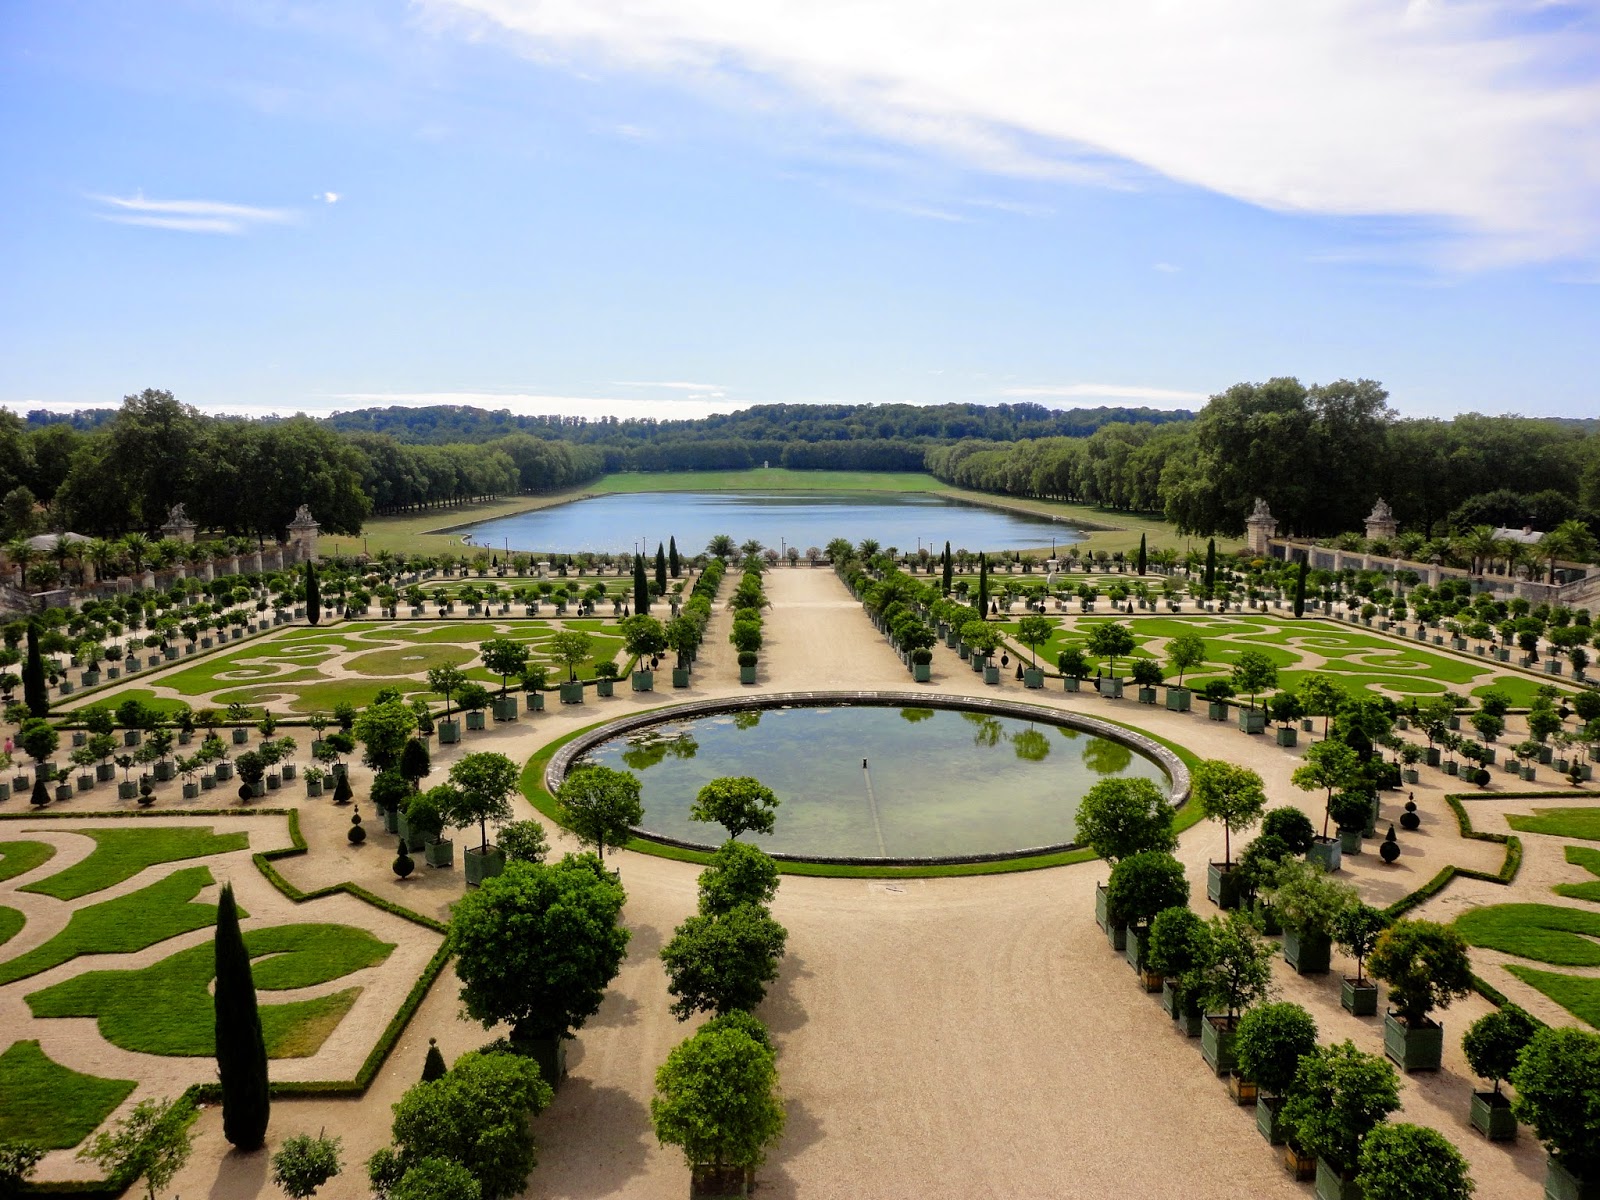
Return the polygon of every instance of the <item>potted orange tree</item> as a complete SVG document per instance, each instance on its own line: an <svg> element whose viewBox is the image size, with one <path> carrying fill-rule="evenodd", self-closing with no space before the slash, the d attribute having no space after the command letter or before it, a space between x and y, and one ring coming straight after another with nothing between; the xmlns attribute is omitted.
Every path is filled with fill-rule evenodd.
<svg viewBox="0 0 1600 1200"><path fill-rule="evenodd" d="M1280 1115L1291 1145L1314 1159L1317 1200L1361 1200L1361 1189L1356 1177L1363 1140L1400 1105L1396 1072L1383 1057L1360 1051L1348 1040L1332 1046L1319 1046L1302 1056Z"/></svg>
<svg viewBox="0 0 1600 1200"><path fill-rule="evenodd" d="M1600 1192L1600 1035L1571 1028L1539 1029L1522 1052L1509 1078L1518 1095L1513 1108L1518 1119L1530 1125L1548 1150L1545 1196L1551 1200L1590 1200Z"/></svg>
<svg viewBox="0 0 1600 1200"><path fill-rule="evenodd" d="M1183 866L1169 853L1151 850L1125 857L1113 867L1108 886L1108 908L1111 921L1126 927L1125 956L1148 991L1160 990L1162 975L1152 970L1146 962L1150 925L1157 915L1167 909L1187 905L1189 887Z"/></svg>
<svg viewBox="0 0 1600 1200"><path fill-rule="evenodd" d="M1481 1017L1469 1027L1461 1043L1471 1071L1494 1084L1490 1092L1473 1092L1470 1110L1470 1122L1491 1141L1515 1139L1518 1125L1510 1099L1501 1092L1501 1080L1508 1077L1518 1064L1519 1056L1541 1026L1527 1012L1514 1004L1508 1004Z"/></svg>
<svg viewBox="0 0 1600 1200"><path fill-rule="evenodd" d="M1173 828L1174 809L1151 780L1134 778L1105 779L1091 787L1080 802L1077 817L1077 837L1080 844L1086 845L1113 866L1123 859L1145 851L1172 851L1178 843ZM1098 885L1096 895L1095 918L1116 950L1125 950L1125 927L1112 920L1107 886Z"/></svg>
<svg viewBox="0 0 1600 1200"><path fill-rule="evenodd" d="M1466 941L1455 929L1430 921L1401 919L1379 935L1367 963L1372 975L1389 985L1391 1007L1384 1021L1384 1052L1406 1071L1439 1069L1442 1057L1443 1025L1431 1019L1430 1012L1445 1008L1471 991L1472 979Z"/></svg>
<svg viewBox="0 0 1600 1200"><path fill-rule="evenodd" d="M1357 972L1355 977L1344 976L1341 985L1341 1006L1356 1016L1370 1016L1377 1013L1378 986L1363 975L1363 963L1383 931L1388 927L1389 920L1380 910L1357 900L1340 913L1335 925L1335 939L1338 946L1356 960Z"/></svg>
<svg viewBox="0 0 1600 1200"><path fill-rule="evenodd" d="M1284 1097L1293 1084L1301 1058L1317 1047L1317 1026L1311 1014L1299 1004L1279 1002L1256 1005L1246 1010L1240 1018L1235 1038L1238 1077L1253 1082L1257 1129L1273 1145L1280 1145L1285 1140L1279 1117Z"/></svg>
<svg viewBox="0 0 1600 1200"><path fill-rule="evenodd" d="M1231 854L1231 836L1252 824L1260 817L1266 805L1262 778L1255 771L1216 759L1207 759L1197 764L1191 772L1191 795L1208 818L1218 820L1224 828L1224 861L1208 863L1207 897L1223 909L1234 909L1240 900L1239 878L1234 875Z"/></svg>
<svg viewBox="0 0 1600 1200"><path fill-rule="evenodd" d="M1201 1025L1201 1050L1206 1062L1218 1076L1225 1076L1236 1066L1235 1037L1239 1015L1245 1008L1265 998L1271 985L1271 944L1261 939L1246 915L1235 910L1224 917L1212 917L1208 923L1210 953L1196 972L1206 1013Z"/></svg>

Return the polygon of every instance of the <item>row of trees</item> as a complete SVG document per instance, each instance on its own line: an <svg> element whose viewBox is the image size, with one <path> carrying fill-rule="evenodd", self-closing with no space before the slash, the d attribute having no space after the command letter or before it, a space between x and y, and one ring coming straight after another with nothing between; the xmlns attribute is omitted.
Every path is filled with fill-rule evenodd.
<svg viewBox="0 0 1600 1200"><path fill-rule="evenodd" d="M1007 442L968 440L928 450L927 470L950 483L1003 494L1066 500L1125 510L1161 513L1186 533L1239 535L1256 497L1265 497L1284 532L1321 537L1358 529L1378 496L1389 500L1401 525L1430 536L1450 525L1462 530L1481 524L1552 526L1574 517L1600 530L1600 436L1581 423L1469 414L1450 420L1397 420L1380 385L1368 380L1307 386L1288 377L1260 383L1240 383L1213 398L1193 422L1177 425L1108 423L1087 437Z"/></svg>

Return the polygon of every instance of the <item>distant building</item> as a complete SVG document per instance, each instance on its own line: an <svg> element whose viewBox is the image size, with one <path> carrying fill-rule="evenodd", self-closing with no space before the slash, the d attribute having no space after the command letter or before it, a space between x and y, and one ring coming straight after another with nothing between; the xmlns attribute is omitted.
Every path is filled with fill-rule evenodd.
<svg viewBox="0 0 1600 1200"><path fill-rule="evenodd" d="M1537 545L1545 535L1545 532L1534 530L1530 527L1526 526L1520 529L1506 528L1496 528L1493 533L1495 539L1527 545Z"/></svg>

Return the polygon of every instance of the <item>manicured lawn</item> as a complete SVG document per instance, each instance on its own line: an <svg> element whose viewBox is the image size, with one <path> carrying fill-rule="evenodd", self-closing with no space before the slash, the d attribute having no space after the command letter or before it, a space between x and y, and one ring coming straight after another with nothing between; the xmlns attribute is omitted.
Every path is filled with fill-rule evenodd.
<svg viewBox="0 0 1600 1200"><path fill-rule="evenodd" d="M1600 903L1600 878L1582 883L1556 885L1553 891L1562 896ZM1566 846L1565 851L1566 862L1581 866L1595 876L1600 877L1600 851L1574 846Z"/></svg>
<svg viewBox="0 0 1600 1200"><path fill-rule="evenodd" d="M49 843L24 840L0 842L0 883L35 869L55 855L57 849Z"/></svg>
<svg viewBox="0 0 1600 1200"><path fill-rule="evenodd" d="M201 890L214 882L211 872L205 865L177 870L162 880L127 895L77 909L61 932L32 951L0 964L0 986L36 974L82 955L134 952L188 932L216 924L216 905L192 902Z"/></svg>
<svg viewBox="0 0 1600 1200"><path fill-rule="evenodd" d="M463 666L477 656L476 650L454 645L419 645L385 650L376 650L348 660L345 668L357 674L385 678L410 675L424 675L431 669L446 666Z"/></svg>
<svg viewBox="0 0 1600 1200"><path fill-rule="evenodd" d="M0 906L0 946L2 946L24 928L26 921L22 913L17 910L4 906Z"/></svg>
<svg viewBox="0 0 1600 1200"><path fill-rule="evenodd" d="M101 1034L114 1045L136 1052L178 1056L207 1056L215 1053L213 1004L208 988L214 974L214 949L207 942L139 970L89 972L25 997L35 1017L96 1017ZM320 984L384 961L395 947L356 927L326 924L297 924L246 932L245 942L254 960L253 973L258 991L286 990ZM350 988L316 999L275 1004L262 1001L260 1012L269 1058L300 1057L314 1054L353 1004L361 989Z"/></svg>
<svg viewBox="0 0 1600 1200"><path fill-rule="evenodd" d="M1456 919L1455 926L1465 939L1471 944L1559 966L1600 966L1600 918L1600 911L1541 904L1500 904L1469 910Z"/></svg>
<svg viewBox="0 0 1600 1200"><path fill-rule="evenodd" d="M45 1056L38 1041L19 1041L0 1054L0 1141L26 1142L48 1149L68 1149L80 1143L109 1116L136 1086L135 1081L105 1079L72 1071Z"/></svg>
<svg viewBox="0 0 1600 1200"><path fill-rule="evenodd" d="M1526 708L1531 705L1541 687L1547 685L1532 678L1508 675L1473 688L1471 694L1480 697L1492 689L1505 693L1510 699L1511 705L1516 708ZM1558 688L1559 695L1564 698L1570 697L1570 691Z"/></svg>
<svg viewBox="0 0 1600 1200"><path fill-rule="evenodd" d="M157 696L155 692L147 688L127 688L110 693L98 694L85 698L81 704L63 714L70 719L84 708L99 704L107 705L113 708L130 699L137 699L142 703L164 713L171 714L186 706L186 701ZM68 700L75 700L79 697L73 696Z"/></svg>
<svg viewBox="0 0 1600 1200"><path fill-rule="evenodd" d="M26 886L20 890L71 900L114 885L132 877L149 866L249 848L248 834L242 832L218 835L210 827L174 826L162 828L72 829L95 840L96 847L87 858L73 866Z"/></svg>
<svg viewBox="0 0 1600 1200"><path fill-rule="evenodd" d="M1574 808L1535 808L1532 815L1507 815L1507 821L1515 831L1600 841L1600 807Z"/></svg>
<svg viewBox="0 0 1600 1200"><path fill-rule="evenodd" d="M307 715L318 712L329 713L338 703L347 702L361 708L372 702L380 690L392 687L397 688L407 697L426 694L426 682L391 678L380 680L342 680L316 683L260 686L217 693L213 698L220 707L236 702L257 708L269 706L275 710Z"/></svg>
<svg viewBox="0 0 1600 1200"><path fill-rule="evenodd" d="M1518 965L1506 965L1508 971L1593 1027L1600 1028L1600 979L1576 976L1555 972L1548 972Z"/></svg>

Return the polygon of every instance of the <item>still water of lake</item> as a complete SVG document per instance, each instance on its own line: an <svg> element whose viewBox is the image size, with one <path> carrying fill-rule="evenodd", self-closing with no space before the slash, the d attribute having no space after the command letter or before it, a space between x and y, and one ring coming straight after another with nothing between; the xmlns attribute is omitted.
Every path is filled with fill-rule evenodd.
<svg viewBox="0 0 1600 1200"><path fill-rule="evenodd" d="M746 837L771 852L818 856L909 857L1001 853L1070 842L1075 836L1078 801L1100 779L1123 776L1151 779L1165 794L1171 786L1160 766L1127 746L1074 729L979 712L913 707L796 707L720 714L665 723L601 742L579 761L631 771L640 777L645 830L677 839L715 845L725 836L721 828L690 820L690 807L699 789L714 777L751 775L773 789L780 801L773 835Z"/></svg>
<svg viewBox="0 0 1600 1200"><path fill-rule="evenodd" d="M940 550L947 539L953 550L1010 551L1064 546L1083 539L1080 530L1050 519L960 502L927 493L883 492L727 492L661 492L605 495L465 526L457 532L476 545L540 553L619 552L641 546L650 551L673 536L684 554L699 554L714 535L727 534L740 543L752 538L773 549L823 547L836 536L857 543L866 538L906 551L929 545Z"/></svg>

